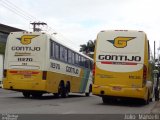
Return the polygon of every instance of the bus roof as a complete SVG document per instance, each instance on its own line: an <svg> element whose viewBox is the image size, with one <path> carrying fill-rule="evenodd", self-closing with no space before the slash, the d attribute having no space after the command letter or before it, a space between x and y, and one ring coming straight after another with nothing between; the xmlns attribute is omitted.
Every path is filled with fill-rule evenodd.
<svg viewBox="0 0 160 120"><path fill-rule="evenodd" d="M103 30L99 32L114 32L118 31L121 32L119 31L124 32L140 32L145 33L143 31L137 30Z"/></svg>

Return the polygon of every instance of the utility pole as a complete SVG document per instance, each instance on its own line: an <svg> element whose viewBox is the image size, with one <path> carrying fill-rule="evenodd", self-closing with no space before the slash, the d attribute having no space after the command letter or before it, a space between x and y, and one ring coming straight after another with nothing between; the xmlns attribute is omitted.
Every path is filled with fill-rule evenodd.
<svg viewBox="0 0 160 120"><path fill-rule="evenodd" d="M42 30L38 27L37 26L43 25L47 25L47 23L41 22L32 22L34 23L29 23L33 25L33 29L34 33L36 30L38 32Z"/></svg>

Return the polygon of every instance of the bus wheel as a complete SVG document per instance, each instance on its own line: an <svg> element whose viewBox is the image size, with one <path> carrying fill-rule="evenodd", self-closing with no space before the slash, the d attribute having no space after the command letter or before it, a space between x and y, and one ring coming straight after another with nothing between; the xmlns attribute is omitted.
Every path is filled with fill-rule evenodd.
<svg viewBox="0 0 160 120"><path fill-rule="evenodd" d="M159 101L159 90L157 90L155 96L155 101Z"/></svg>
<svg viewBox="0 0 160 120"><path fill-rule="evenodd" d="M70 89L71 85L70 87L70 82L68 80L65 87L65 93L67 98L69 95Z"/></svg>
<svg viewBox="0 0 160 120"><path fill-rule="evenodd" d="M106 104L111 103L117 102L117 98L115 97L106 96L102 96L102 100L104 104L108 103Z"/></svg>
<svg viewBox="0 0 160 120"><path fill-rule="evenodd" d="M103 103L108 103L108 101L107 97L103 96L102 95L102 99Z"/></svg>
<svg viewBox="0 0 160 120"><path fill-rule="evenodd" d="M61 97L64 98L66 97L66 89L64 83L64 81L61 81L58 88L58 92Z"/></svg>
<svg viewBox="0 0 160 120"><path fill-rule="evenodd" d="M34 92L36 93L32 93L32 97L34 98L38 98L42 97L42 93L38 92Z"/></svg>
<svg viewBox="0 0 160 120"><path fill-rule="evenodd" d="M160 91L158 89L158 94L157 99L159 102Z"/></svg>
<svg viewBox="0 0 160 120"><path fill-rule="evenodd" d="M54 97L57 98L59 98L59 93L54 93Z"/></svg>
<svg viewBox="0 0 160 120"><path fill-rule="evenodd" d="M22 93L25 98L29 98L31 94L28 92L22 92Z"/></svg>

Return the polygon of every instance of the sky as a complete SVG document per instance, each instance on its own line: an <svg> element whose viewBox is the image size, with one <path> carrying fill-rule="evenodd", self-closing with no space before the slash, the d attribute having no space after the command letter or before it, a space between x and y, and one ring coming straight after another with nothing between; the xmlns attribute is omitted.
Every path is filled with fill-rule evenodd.
<svg viewBox="0 0 160 120"><path fill-rule="evenodd" d="M78 51L81 44L86 44L90 40L95 40L98 33L103 30L138 30L143 31L146 33L149 40L152 51L153 53L154 43L155 40L156 44L156 54L158 53L157 49L160 45L160 13L159 15L160 9L160 0L0 0L0 23L8 25L30 31L32 31L30 23L35 21L37 22L41 21L47 23L49 31L51 34L56 32L58 34L52 34L61 40L60 41L66 44L70 47Z"/></svg>

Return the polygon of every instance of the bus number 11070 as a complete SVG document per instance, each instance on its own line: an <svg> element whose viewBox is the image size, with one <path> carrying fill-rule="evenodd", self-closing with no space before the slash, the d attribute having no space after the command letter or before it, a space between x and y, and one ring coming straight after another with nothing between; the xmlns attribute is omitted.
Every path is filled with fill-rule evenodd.
<svg viewBox="0 0 160 120"><path fill-rule="evenodd" d="M29 62L34 60L31 58L18 58L18 61Z"/></svg>

